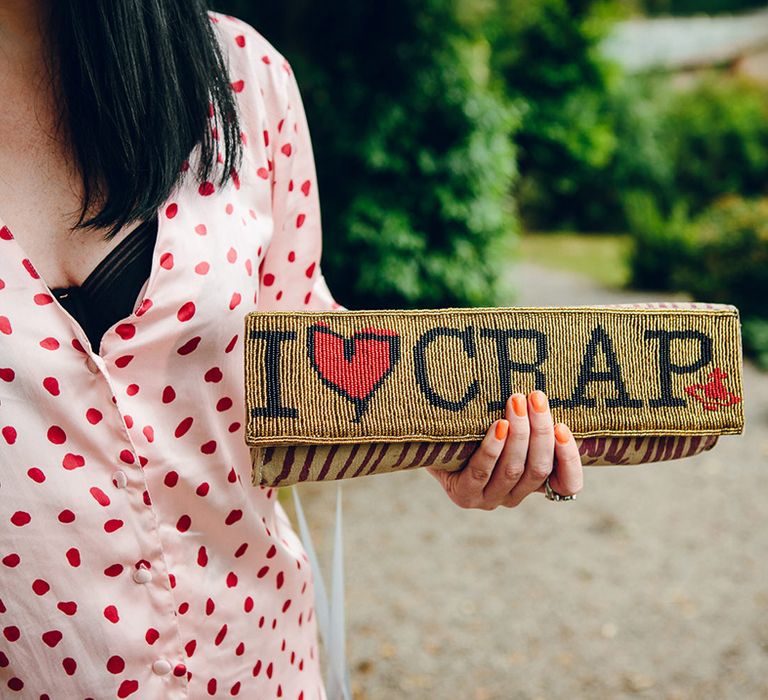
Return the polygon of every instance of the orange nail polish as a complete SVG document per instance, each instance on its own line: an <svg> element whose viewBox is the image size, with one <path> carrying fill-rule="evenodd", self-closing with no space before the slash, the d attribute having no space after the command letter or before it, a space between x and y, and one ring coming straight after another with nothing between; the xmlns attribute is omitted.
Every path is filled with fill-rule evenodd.
<svg viewBox="0 0 768 700"><path fill-rule="evenodd" d="M556 439L560 444L564 444L570 441L572 434L569 428L564 424L560 423L555 426L555 435Z"/></svg>
<svg viewBox="0 0 768 700"><path fill-rule="evenodd" d="M513 404L513 408L515 413L518 417L522 417L526 415L527 411L527 407L525 397L517 394L512 397Z"/></svg>
<svg viewBox="0 0 768 700"><path fill-rule="evenodd" d="M496 423L495 434L496 439L500 440L504 440L508 432L509 425L509 421L505 419L501 419Z"/></svg>
<svg viewBox="0 0 768 700"><path fill-rule="evenodd" d="M533 407L536 412L542 413L546 411L548 407L548 404L546 396L542 391L538 390L531 393L531 400Z"/></svg>

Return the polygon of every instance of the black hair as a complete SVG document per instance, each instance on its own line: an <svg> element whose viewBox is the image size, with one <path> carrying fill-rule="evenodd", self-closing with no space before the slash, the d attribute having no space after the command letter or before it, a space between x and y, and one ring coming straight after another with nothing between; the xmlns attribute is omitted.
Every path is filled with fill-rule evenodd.
<svg viewBox="0 0 768 700"><path fill-rule="evenodd" d="M183 175L182 167L198 143L201 149L197 177L200 182L209 180L219 161L223 164L218 184L221 188L241 165L242 149L236 99L229 80L228 67L204 0L51 0L47 21L49 74L60 109L57 130L64 137L80 170L85 195L76 228L108 228L103 240L111 240L127 222L153 217ZM94 202L102 207L93 217L85 218Z"/></svg>

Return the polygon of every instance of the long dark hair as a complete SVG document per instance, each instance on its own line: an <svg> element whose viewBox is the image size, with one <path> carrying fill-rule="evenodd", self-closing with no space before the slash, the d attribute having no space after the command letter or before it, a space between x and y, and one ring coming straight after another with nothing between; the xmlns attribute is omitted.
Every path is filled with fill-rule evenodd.
<svg viewBox="0 0 768 700"><path fill-rule="evenodd" d="M208 180L221 157L223 165L218 184L222 187L240 165L243 152L235 97L230 85L226 62L203 0L51 0L48 12L48 69L61 111L57 127L70 145L82 177L85 198L75 228L109 228L103 240L111 240L127 222L150 218L170 195L181 176L184 162L199 143L201 148L197 177L200 182ZM95 201L103 205L93 217L84 219Z"/></svg>

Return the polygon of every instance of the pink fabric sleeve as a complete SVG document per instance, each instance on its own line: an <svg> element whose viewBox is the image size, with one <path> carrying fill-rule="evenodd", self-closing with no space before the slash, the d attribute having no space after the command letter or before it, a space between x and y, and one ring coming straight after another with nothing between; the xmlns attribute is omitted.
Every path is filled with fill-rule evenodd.
<svg viewBox="0 0 768 700"><path fill-rule="evenodd" d="M322 247L322 230L320 204L313 150L306 116L297 81L288 62L284 61L281 70L284 76L284 106L270 116L271 123L268 135L272 156L273 218L274 224L273 235L260 269L259 311L286 310L332 310L346 308L336 302L328 288L320 267Z"/></svg>

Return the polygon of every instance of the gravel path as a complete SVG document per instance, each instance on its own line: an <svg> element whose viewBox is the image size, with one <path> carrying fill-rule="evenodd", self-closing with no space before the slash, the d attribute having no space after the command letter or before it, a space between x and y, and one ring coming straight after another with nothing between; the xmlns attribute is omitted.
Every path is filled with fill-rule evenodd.
<svg viewBox="0 0 768 700"><path fill-rule="evenodd" d="M355 700L493 700L658 698L668 700L756 700L768 697L768 376L745 366L747 430L743 437L723 437L713 451L689 460L637 467L595 467L585 470L585 489L574 503L551 503L536 493L515 510L471 511L458 509L426 471L368 477L344 483L344 500L348 650ZM607 303L650 300L648 295L605 290L582 278L525 264L517 269L518 305ZM300 490L322 562L329 562L335 495L334 485L306 484Z"/></svg>

